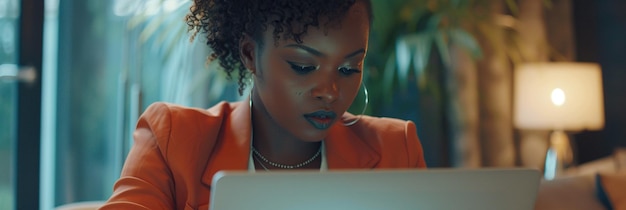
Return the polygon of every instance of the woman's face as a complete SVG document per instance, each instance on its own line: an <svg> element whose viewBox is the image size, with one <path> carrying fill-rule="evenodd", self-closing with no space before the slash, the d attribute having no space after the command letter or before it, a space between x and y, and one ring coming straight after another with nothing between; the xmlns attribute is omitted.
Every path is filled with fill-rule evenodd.
<svg viewBox="0 0 626 210"><path fill-rule="evenodd" d="M255 105L259 103L272 121L295 137L304 141L319 141L325 138L328 130L334 123L341 119L342 114L347 110L356 96L362 79L363 61L367 50L369 31L369 21L366 6L358 1L350 9L338 27L319 28L309 27L306 34L302 39L303 43L299 44L292 40L280 39L276 46L273 37L273 28L269 27L263 36L264 43L261 47L257 44L253 55L248 57L255 59L243 63L254 72L254 89L253 101Z"/></svg>

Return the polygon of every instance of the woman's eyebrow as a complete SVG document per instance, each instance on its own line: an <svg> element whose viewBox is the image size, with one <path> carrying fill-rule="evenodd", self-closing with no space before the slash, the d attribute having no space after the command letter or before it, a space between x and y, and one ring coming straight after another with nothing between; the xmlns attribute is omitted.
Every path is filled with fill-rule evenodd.
<svg viewBox="0 0 626 210"><path fill-rule="evenodd" d="M326 57L326 54L323 53L317 50L312 48L305 45L297 44L290 44L285 46L285 47L292 48L296 48L301 49L317 57ZM365 53L365 49L363 48L361 48L351 53L347 54L344 58L348 59L357 55Z"/></svg>
<svg viewBox="0 0 626 210"><path fill-rule="evenodd" d="M365 49L363 48L362 48L358 50L349 54L344 57L345 58L347 59L355 56L360 54L364 54L365 53Z"/></svg>
<svg viewBox="0 0 626 210"><path fill-rule="evenodd" d="M307 46L299 44L290 44L285 46L285 47L292 48L302 49L303 50L310 54L311 54L317 57L325 57L327 56L323 53L317 50Z"/></svg>

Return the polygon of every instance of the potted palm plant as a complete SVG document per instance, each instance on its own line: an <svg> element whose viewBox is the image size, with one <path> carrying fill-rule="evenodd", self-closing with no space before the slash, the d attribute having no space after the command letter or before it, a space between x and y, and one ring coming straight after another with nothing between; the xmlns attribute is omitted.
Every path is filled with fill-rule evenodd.
<svg viewBox="0 0 626 210"><path fill-rule="evenodd" d="M518 44L518 31L512 26L517 20L518 2L510 0L374 0L375 23L368 58L369 74L366 81L371 97L380 100L372 100L370 113L376 115L381 113L407 119L415 120L427 157L431 157L430 165L449 166L478 167L484 164L481 140L485 136L496 136L501 139L497 144L507 156L498 156L499 165L514 165L512 130L510 123L510 99L511 79L507 77L511 71L510 62L517 62L521 60ZM497 116L489 125L481 126L480 116ZM494 75L504 75L497 81L487 79ZM492 103L483 101L490 100L492 96L500 99ZM483 134L491 131L498 132L498 135ZM393 109L395 113L385 112ZM484 103L490 103L485 109Z"/></svg>

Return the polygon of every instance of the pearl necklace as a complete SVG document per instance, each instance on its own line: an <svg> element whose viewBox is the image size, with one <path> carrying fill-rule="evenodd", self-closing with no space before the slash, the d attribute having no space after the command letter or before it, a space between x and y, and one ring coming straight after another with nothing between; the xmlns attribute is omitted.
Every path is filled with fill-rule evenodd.
<svg viewBox="0 0 626 210"><path fill-rule="evenodd" d="M275 167L285 169L294 169L302 167L309 164L318 157L321 153L321 145L320 147L316 153L309 159L301 163L294 165L286 165L278 163L273 162L269 160L258 152L255 147L251 147L252 151L253 152L255 156L259 157L262 161L267 163ZM265 170L269 170L262 164L261 164ZM255 160L256 158L258 162L258 160L256 157Z"/></svg>

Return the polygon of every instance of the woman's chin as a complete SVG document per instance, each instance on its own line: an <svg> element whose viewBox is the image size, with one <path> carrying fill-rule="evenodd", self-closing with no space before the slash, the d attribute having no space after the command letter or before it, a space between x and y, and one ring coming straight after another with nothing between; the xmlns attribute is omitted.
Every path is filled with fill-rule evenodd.
<svg viewBox="0 0 626 210"><path fill-rule="evenodd" d="M318 131L307 132L309 133L305 133L302 135L298 135L300 136L299 139L304 142L308 142L312 143L319 142L323 141L326 137L328 133L327 131L322 131L316 130Z"/></svg>

